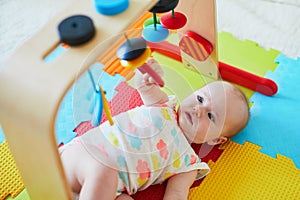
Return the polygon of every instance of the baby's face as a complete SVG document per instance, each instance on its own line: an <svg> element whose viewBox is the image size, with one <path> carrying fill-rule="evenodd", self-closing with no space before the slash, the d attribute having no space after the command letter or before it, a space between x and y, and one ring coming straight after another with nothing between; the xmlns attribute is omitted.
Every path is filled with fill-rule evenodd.
<svg viewBox="0 0 300 200"><path fill-rule="evenodd" d="M178 110L178 122L186 137L190 143L201 143L208 142L220 137L224 132L232 126L235 126L243 120L246 119L244 109L247 109L245 103L234 93L233 86L225 82L217 81L208 84L204 87L195 92L187 98L183 100ZM241 107L242 109L236 109Z"/></svg>

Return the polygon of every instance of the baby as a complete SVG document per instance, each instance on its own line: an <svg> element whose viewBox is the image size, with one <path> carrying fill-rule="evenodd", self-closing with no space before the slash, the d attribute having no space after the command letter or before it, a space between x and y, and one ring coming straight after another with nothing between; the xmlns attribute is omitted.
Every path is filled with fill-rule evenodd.
<svg viewBox="0 0 300 200"><path fill-rule="evenodd" d="M175 110L176 100L167 96L153 81L148 74L141 75L138 71L135 77L135 83L145 105L120 114L113 118L115 123L112 127L107 121L96 127L62 147L60 151L62 161L68 181L73 192L79 194L79 200L108 199L133 199L129 196L154 184L158 184L168 180L167 187L165 192L164 199L187 199L189 189L194 181L203 177L210 171L207 164L201 161L189 144L194 143L206 143L214 145L223 143L246 126L249 117L247 100L240 90L227 82L219 81L209 83L182 101L177 111ZM162 75L162 68L152 59L146 61L158 74Z"/></svg>

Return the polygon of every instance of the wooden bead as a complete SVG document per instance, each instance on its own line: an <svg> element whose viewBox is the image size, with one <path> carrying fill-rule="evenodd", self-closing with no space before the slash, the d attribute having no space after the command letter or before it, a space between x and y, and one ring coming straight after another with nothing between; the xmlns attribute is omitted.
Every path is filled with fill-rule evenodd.
<svg viewBox="0 0 300 200"><path fill-rule="evenodd" d="M156 24L156 29L154 28L154 24L148 26L142 31L142 35L144 39L150 42L159 42L163 41L168 37L169 33L168 29L165 28L159 24Z"/></svg>
<svg viewBox="0 0 300 200"><path fill-rule="evenodd" d="M179 1L180 0L160 0L156 5L149 10L150 12L161 13L167 12L173 10L177 5Z"/></svg>
<svg viewBox="0 0 300 200"><path fill-rule="evenodd" d="M150 48L146 48L145 52L139 57L133 60L128 61L126 60L122 60L120 61L122 66L132 68L134 69L144 64L149 57L150 57L151 53L151 52Z"/></svg>
<svg viewBox="0 0 300 200"><path fill-rule="evenodd" d="M94 5L96 9L100 14L112 16L110 15L116 15L121 13L127 9L129 5L129 0L94 0Z"/></svg>
<svg viewBox="0 0 300 200"><path fill-rule="evenodd" d="M142 38L131 38L133 39L128 39L127 41L120 45L120 46L117 51L117 57L121 60L133 60L137 58L142 55L145 51L147 46L146 41Z"/></svg>
<svg viewBox="0 0 300 200"><path fill-rule="evenodd" d="M152 18L148 18L148 19L144 21L143 25L143 29L144 28L150 25L154 24L154 19ZM155 18L157 19L157 24L160 24L160 17Z"/></svg>
<svg viewBox="0 0 300 200"><path fill-rule="evenodd" d="M160 20L161 25L168 29L174 30L182 28L186 24L187 20L186 16L183 14L179 12L174 12L174 17L172 13L173 12L169 12L169 13L163 15Z"/></svg>
<svg viewBox="0 0 300 200"><path fill-rule="evenodd" d="M58 29L59 34L61 42L67 44L71 46L77 46L83 44L87 42L93 38L95 34L95 30L93 22L88 16L82 15L75 15L65 19L59 24Z"/></svg>

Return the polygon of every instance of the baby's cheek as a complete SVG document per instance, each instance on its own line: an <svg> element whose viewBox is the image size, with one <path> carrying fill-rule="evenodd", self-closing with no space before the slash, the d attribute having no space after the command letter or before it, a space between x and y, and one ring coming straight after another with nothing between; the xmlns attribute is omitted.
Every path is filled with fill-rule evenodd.
<svg viewBox="0 0 300 200"><path fill-rule="evenodd" d="M187 133L188 131L188 137L191 142L193 142L198 143L198 142L201 138L199 137L200 135L199 136L197 132L192 126L188 125L186 126L188 130Z"/></svg>
<svg viewBox="0 0 300 200"><path fill-rule="evenodd" d="M198 129L194 132L196 133L195 136L195 140L202 143L205 142L206 139L208 135L208 127L204 126L200 126L202 127L198 127Z"/></svg>
<svg viewBox="0 0 300 200"><path fill-rule="evenodd" d="M199 144L199 143L203 143L203 139L201 135L199 133L195 133L197 134L194 134L193 138L193 142Z"/></svg>

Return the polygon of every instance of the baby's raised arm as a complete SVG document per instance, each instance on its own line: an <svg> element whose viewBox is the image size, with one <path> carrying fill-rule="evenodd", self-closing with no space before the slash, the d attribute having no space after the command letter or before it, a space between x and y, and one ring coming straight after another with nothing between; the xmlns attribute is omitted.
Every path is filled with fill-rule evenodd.
<svg viewBox="0 0 300 200"><path fill-rule="evenodd" d="M197 174L197 170L195 170L188 172L184 172L176 175L172 177L168 180L167 186L164 197L164 200L180 200L187 199L189 191L189 190L191 186L195 180Z"/></svg>
<svg viewBox="0 0 300 200"><path fill-rule="evenodd" d="M161 90L160 88L154 81L147 73L143 74L137 70L136 69L135 82L135 86L137 90L138 90L145 105L149 106L151 105L165 103L168 101L168 97L166 93ZM163 71L161 67L153 58L148 58L147 63L158 75L163 76Z"/></svg>

